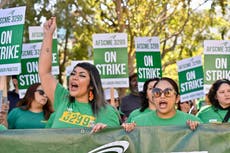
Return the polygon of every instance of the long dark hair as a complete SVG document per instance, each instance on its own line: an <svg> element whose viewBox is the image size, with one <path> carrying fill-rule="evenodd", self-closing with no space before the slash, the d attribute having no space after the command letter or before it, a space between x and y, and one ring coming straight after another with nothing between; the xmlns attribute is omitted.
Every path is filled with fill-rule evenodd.
<svg viewBox="0 0 230 153"><path fill-rule="evenodd" d="M141 101L141 105L140 112L143 112L145 109L149 107L149 103L147 97L147 92L149 83L153 81L157 81L160 79L158 78L152 78L154 79L150 79L146 80L143 86L143 91L140 92Z"/></svg>
<svg viewBox="0 0 230 153"><path fill-rule="evenodd" d="M106 104L105 98L104 95L103 89L99 72L95 66L89 63L85 62L80 62L82 63L78 63L74 68L75 69L76 67L80 67L88 71L90 78L90 82L89 87L93 87L93 92L94 98L91 102L90 100L89 102L92 108L94 114L98 114L99 111L102 106L103 108ZM69 95L69 98L70 102L74 102L75 101L75 97Z"/></svg>
<svg viewBox="0 0 230 153"><path fill-rule="evenodd" d="M37 89L41 84L42 83L35 83L31 85L27 90L23 98L19 101L17 105L20 109L25 110L29 110L31 107L32 102L35 98L35 93ZM48 120L50 116L53 111L51 103L49 99L48 99L46 104L44 105L42 109L43 109L44 115L45 120Z"/></svg>
<svg viewBox="0 0 230 153"><path fill-rule="evenodd" d="M216 80L212 85L208 93L208 97L210 101L211 104L216 108L221 108L221 107L218 100L217 101L216 95L219 88L223 83L225 83L229 85L230 85L230 81L227 79L219 79L221 80Z"/></svg>

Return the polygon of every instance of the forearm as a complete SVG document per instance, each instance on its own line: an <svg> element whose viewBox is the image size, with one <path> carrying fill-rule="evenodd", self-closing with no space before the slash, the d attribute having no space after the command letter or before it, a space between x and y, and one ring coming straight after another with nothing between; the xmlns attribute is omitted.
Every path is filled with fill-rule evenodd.
<svg viewBox="0 0 230 153"><path fill-rule="evenodd" d="M2 125L3 125L7 128L8 128L7 115L5 119L2 123Z"/></svg>
<svg viewBox="0 0 230 153"><path fill-rule="evenodd" d="M4 127L8 128L7 115L8 113L3 111L1 112L0 113L0 124L6 126Z"/></svg>
<svg viewBox="0 0 230 153"><path fill-rule="evenodd" d="M44 29L43 27L44 32L44 36L42 45L39 58L39 63L38 67L39 75L41 82L43 88L46 94L53 103L54 99L54 92L57 84L57 80L54 77L51 72L52 64L52 42L53 34L56 28L56 19L57 18L53 17L47 21L44 25Z"/></svg>
<svg viewBox="0 0 230 153"><path fill-rule="evenodd" d="M50 74L51 74L52 60L52 35L50 32L49 34L45 34L44 37L40 53L39 62L39 74L40 78L45 75Z"/></svg>

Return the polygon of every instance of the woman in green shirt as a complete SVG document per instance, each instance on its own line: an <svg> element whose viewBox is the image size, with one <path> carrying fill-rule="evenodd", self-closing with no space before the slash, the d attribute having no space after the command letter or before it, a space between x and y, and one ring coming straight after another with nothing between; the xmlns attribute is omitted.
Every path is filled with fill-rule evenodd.
<svg viewBox="0 0 230 153"><path fill-rule="evenodd" d="M178 125L184 126L189 125L190 129L195 130L198 125L200 121L199 118L198 118L193 115L182 112L176 109L176 103L178 103L180 99L178 86L177 85L175 81L170 78L164 77L163 77L156 82L152 91L152 96L156 106L156 111L152 111L150 112L136 117L131 120L132 123L127 124L123 124L124 129L129 132L133 130L136 125L139 126L159 126Z"/></svg>
<svg viewBox="0 0 230 153"><path fill-rule="evenodd" d="M129 123L130 123L133 118L139 115L141 115L145 113L149 112L153 110L156 110L156 107L152 97L152 91L154 84L160 79L158 78L152 78L154 79L150 79L146 80L143 86L143 91L140 92L141 102L141 108L135 110L131 112L126 122Z"/></svg>
<svg viewBox="0 0 230 153"><path fill-rule="evenodd" d="M219 123L230 122L229 118L230 116L230 81L226 79L221 79L216 81L215 81L211 87L208 94L208 98L211 104L210 106L205 107L198 112L197 115L204 123Z"/></svg>
<svg viewBox="0 0 230 153"><path fill-rule="evenodd" d="M73 69L70 75L69 79L68 90L63 87L55 78L51 73L52 57L52 40L53 34L56 28L56 19L57 18L53 17L45 22L43 29L44 29L44 37L40 54L39 61L39 74L41 81L42 86L47 95L53 104L55 112L55 116L52 116L53 121L50 128L75 128L85 127L92 128L92 132L96 132L106 127L119 127L119 117L114 108L106 103L104 96L102 85L99 72L95 66L89 63L83 62L76 65Z"/></svg>
<svg viewBox="0 0 230 153"><path fill-rule="evenodd" d="M50 115L53 111L53 109L51 103L43 90L41 86L41 83L33 83L27 90L24 97L19 101L16 108L12 109L12 110L8 115L8 128L11 129L26 129L41 128L45 128L47 120L49 119Z"/></svg>

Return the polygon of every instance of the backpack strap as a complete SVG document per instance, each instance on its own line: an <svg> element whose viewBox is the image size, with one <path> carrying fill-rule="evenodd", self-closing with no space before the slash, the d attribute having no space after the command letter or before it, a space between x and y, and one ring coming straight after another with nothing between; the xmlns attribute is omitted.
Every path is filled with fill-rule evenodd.
<svg viewBox="0 0 230 153"><path fill-rule="evenodd" d="M228 121L230 117L230 109L228 109L228 111L225 116L222 122L223 123L229 122Z"/></svg>

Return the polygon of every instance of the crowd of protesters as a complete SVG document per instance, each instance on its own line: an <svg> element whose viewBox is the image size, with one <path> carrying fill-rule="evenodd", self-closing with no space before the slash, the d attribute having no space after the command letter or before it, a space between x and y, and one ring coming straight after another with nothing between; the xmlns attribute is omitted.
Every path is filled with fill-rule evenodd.
<svg viewBox="0 0 230 153"><path fill-rule="evenodd" d="M56 18L54 16L44 24L44 36L39 61L39 76L42 83L36 83L30 86L22 99L19 100L17 82L14 83L15 89L13 92L8 92L10 105L3 103L0 115L0 130L13 129L44 128L78 128L80 127L91 128L94 133L108 127L122 127L129 132L135 129L136 126L158 126L183 125L195 130L198 125L204 123L221 123L230 122L230 81L226 79L215 80L206 96L207 99L202 103L207 102L204 106L198 106L197 100L181 102L180 99L179 88L177 84L173 79L165 77L159 78L153 78L148 80L144 83L143 90L139 92L137 86L137 73L130 75L129 80L129 92L125 97L120 97L116 89L114 91L103 89L99 72L94 65L86 62L78 63L73 69L70 75L68 83L68 89L64 88L51 73L52 55L52 40L53 34L56 28Z"/></svg>

